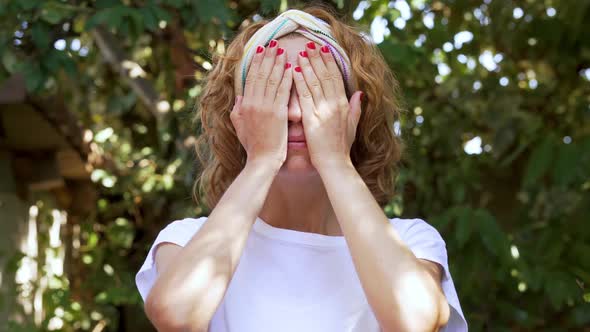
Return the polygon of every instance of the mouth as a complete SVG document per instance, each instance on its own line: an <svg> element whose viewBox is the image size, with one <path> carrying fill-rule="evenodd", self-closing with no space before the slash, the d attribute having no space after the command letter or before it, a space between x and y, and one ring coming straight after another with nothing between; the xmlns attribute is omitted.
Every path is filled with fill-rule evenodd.
<svg viewBox="0 0 590 332"><path fill-rule="evenodd" d="M296 129L291 128L288 133L287 138L289 146L304 146L306 142L306 138L304 134L303 130L296 130L300 128L294 128Z"/></svg>
<svg viewBox="0 0 590 332"><path fill-rule="evenodd" d="M288 148L292 149L295 148L295 149L300 148L298 149L306 148L306 141L288 141Z"/></svg>
<svg viewBox="0 0 590 332"><path fill-rule="evenodd" d="M292 143L299 142L306 142L306 140L304 136L302 135L298 136L294 136L288 137L288 141L289 143L294 142Z"/></svg>

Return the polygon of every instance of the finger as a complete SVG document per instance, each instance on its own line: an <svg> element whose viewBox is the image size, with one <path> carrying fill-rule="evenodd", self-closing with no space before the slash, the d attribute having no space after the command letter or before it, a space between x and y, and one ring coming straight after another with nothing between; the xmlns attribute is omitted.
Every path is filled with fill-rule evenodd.
<svg viewBox="0 0 590 332"><path fill-rule="evenodd" d="M311 41L306 44L306 49L310 63L316 76L320 82L321 87L325 98L329 101L335 94L335 89L333 79L335 79L329 71L324 62L320 54L319 46L315 44L315 42Z"/></svg>
<svg viewBox="0 0 590 332"><path fill-rule="evenodd" d="M361 91L356 91L352 96L350 99L350 103L349 122L352 126L352 128L357 128L360 118L361 114L362 98L364 93Z"/></svg>
<svg viewBox="0 0 590 332"><path fill-rule="evenodd" d="M275 108L280 110L285 109L288 105L289 100L291 91L293 78L293 73L292 66L288 61L285 65L284 73L280 84L277 91L274 103Z"/></svg>
<svg viewBox="0 0 590 332"><path fill-rule="evenodd" d="M320 83L309 61L307 51L301 51L298 56L299 67L301 68L303 78L308 86L312 96L313 100L316 105L320 105L325 100L323 91Z"/></svg>
<svg viewBox="0 0 590 332"><path fill-rule="evenodd" d="M237 99L236 105L238 112L241 110L241 106L243 98L243 96L238 96Z"/></svg>
<svg viewBox="0 0 590 332"><path fill-rule="evenodd" d="M312 94L308 87L300 66L296 66L294 69L293 74L294 81L296 88L300 105L302 110L303 118L307 117L308 111L315 112L315 106Z"/></svg>
<svg viewBox="0 0 590 332"><path fill-rule="evenodd" d="M284 48L277 48L276 56L273 68L266 85L266 89L264 98L271 102L275 99L280 82L281 83L285 69L286 56Z"/></svg>
<svg viewBox="0 0 590 332"><path fill-rule="evenodd" d="M259 45L255 51L248 72L246 79L244 91L244 95L249 101L249 97L254 95L256 79L256 75L258 72L261 63L264 56L264 50L265 50L264 46Z"/></svg>
<svg viewBox="0 0 590 332"><path fill-rule="evenodd" d="M320 53L323 60L330 74L333 79L333 85L335 90L335 94L341 96L346 96L346 91L342 74L339 68L333 53L334 52L338 52L326 44L321 48Z"/></svg>
<svg viewBox="0 0 590 332"><path fill-rule="evenodd" d="M237 126L237 120L241 115L241 108L242 96L236 96L236 100L234 104L234 106L231 112L230 113L230 119L235 129Z"/></svg>
<svg viewBox="0 0 590 332"><path fill-rule="evenodd" d="M235 101L232 109L231 112L239 112L242 98L244 97L242 96L237 95L235 98Z"/></svg>
<svg viewBox="0 0 590 332"><path fill-rule="evenodd" d="M277 46L277 41L273 39L267 47L258 72L256 75L256 79L254 95L255 100L262 100L264 97L268 78L274 65L276 54Z"/></svg>

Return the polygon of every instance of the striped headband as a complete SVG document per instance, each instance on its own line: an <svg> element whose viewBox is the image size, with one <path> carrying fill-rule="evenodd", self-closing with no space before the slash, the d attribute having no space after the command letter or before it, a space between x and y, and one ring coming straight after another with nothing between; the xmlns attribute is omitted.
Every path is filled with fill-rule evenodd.
<svg viewBox="0 0 590 332"><path fill-rule="evenodd" d="M350 69L351 65L347 54L332 35L330 26L324 21L308 13L293 8L282 13L273 20L269 22L255 32L245 46L243 55L235 74L240 76L240 84L236 84L236 95L243 95L247 75L255 50L255 46L260 45L267 46L272 39L276 39L293 32L300 34L310 40L315 42L320 45L327 45L335 59L342 74L348 94L355 90Z"/></svg>

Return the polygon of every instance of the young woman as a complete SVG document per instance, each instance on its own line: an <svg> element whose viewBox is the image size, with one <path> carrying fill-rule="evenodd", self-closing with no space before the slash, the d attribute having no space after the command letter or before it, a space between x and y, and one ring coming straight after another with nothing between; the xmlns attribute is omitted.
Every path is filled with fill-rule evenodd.
<svg viewBox="0 0 590 332"><path fill-rule="evenodd" d="M399 116L396 101L397 83L376 47L355 30L321 7L308 7L302 10L288 10L272 20L253 23L238 34L210 73L200 101L198 115L203 127L198 154L205 167L197 186L212 209L208 217L175 220L160 232L135 279L148 317L160 331L262 332L269 331L375 332L380 331L468 331L449 270L445 243L437 230L421 219L387 218L382 209L393 195L394 176L402 145L393 132L393 122Z"/></svg>

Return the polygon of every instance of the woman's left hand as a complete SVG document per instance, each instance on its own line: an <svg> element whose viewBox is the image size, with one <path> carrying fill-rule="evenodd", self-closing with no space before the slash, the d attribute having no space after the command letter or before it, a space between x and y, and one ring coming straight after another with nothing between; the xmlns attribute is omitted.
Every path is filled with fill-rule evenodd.
<svg viewBox="0 0 590 332"><path fill-rule="evenodd" d="M348 101L343 79L338 66L327 46L323 46L321 50L318 45L311 41L306 44L306 50L299 53L298 58L299 65L293 72L301 109L303 126L306 142L311 161L315 168L319 171L341 164L350 163L350 150L356 135L356 130L361 114L361 105L362 91L356 91Z"/></svg>

